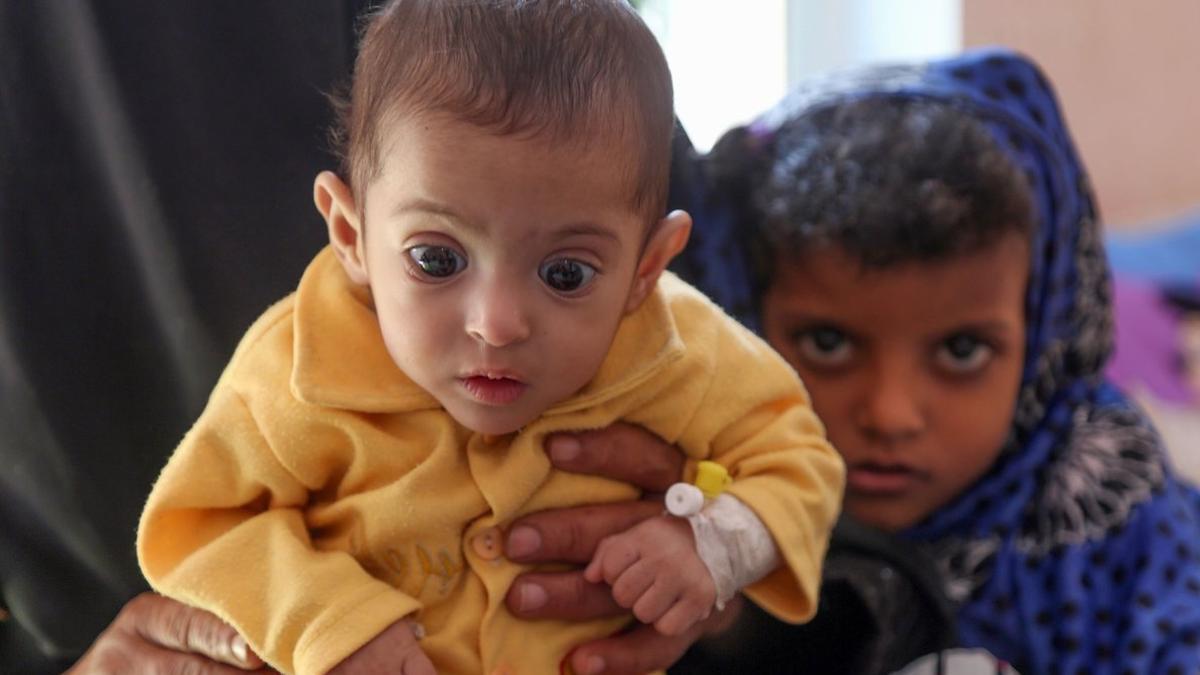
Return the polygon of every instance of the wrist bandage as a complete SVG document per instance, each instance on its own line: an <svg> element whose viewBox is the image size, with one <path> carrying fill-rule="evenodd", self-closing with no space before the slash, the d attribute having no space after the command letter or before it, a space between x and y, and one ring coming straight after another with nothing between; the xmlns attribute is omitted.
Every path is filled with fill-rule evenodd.
<svg viewBox="0 0 1200 675"><path fill-rule="evenodd" d="M678 483L672 486L664 496L668 513L687 518L693 532L698 554L708 569L716 587L716 607L719 611L740 589L763 578L779 564L778 550L764 524L751 509L734 497L722 492L730 481L727 473L718 463L704 461L699 464L696 484Z"/></svg>

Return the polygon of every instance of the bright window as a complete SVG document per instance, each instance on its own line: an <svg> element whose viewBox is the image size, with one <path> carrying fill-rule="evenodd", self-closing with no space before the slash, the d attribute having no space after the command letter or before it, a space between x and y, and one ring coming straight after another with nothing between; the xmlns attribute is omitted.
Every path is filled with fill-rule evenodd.
<svg viewBox="0 0 1200 675"><path fill-rule="evenodd" d="M642 0L639 4L644 19L659 38L674 74L676 111L698 148L705 151L729 127L746 122L778 101L794 83L811 74L867 62L917 59L950 54L961 49L961 0L676 0Z"/></svg>

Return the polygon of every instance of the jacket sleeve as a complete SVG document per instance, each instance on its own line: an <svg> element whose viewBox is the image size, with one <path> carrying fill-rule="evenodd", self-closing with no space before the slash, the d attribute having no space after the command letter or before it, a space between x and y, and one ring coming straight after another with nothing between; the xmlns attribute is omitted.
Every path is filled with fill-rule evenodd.
<svg viewBox="0 0 1200 675"><path fill-rule="evenodd" d="M760 581L743 590L751 599L781 620L796 623L810 619L816 611L822 564L832 527L839 513L844 483L844 466L840 457L826 439L824 429L812 409L808 395L790 367L769 346L742 330L717 331L717 347L706 392L680 440L682 447L703 447L708 458L725 466L734 480L728 491L754 511L772 535L784 564Z"/></svg>
<svg viewBox="0 0 1200 675"><path fill-rule="evenodd" d="M141 519L137 541L138 558L144 574L157 592L212 612L235 627L255 651L275 667L286 672L325 673L396 620L419 609L419 602L369 575L348 552L314 549L302 511L319 485L305 485L277 457L245 399L223 380L205 411L165 467L153 489Z"/></svg>

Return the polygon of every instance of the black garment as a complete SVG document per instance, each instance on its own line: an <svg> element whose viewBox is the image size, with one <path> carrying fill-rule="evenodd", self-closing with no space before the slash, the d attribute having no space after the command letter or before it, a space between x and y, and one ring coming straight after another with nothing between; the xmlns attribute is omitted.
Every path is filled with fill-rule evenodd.
<svg viewBox="0 0 1200 675"><path fill-rule="evenodd" d="M318 0L207 0L203 2L42 0L0 3L0 399L0 603L12 615L0 624L0 673L59 672L77 658L129 598L145 588L135 561L133 541L138 514L157 471L202 408L210 389L245 327L271 303L293 289L305 265L327 239L310 197L315 173L334 166L323 138L332 114L323 94L349 74L355 43L354 18L365 3Z"/></svg>
<svg viewBox="0 0 1200 675"><path fill-rule="evenodd" d="M798 626L783 625L749 602L734 627L716 639L698 643L670 672L674 675L715 675L719 673L770 673L774 675L873 675L891 673L924 655L956 645L953 610L944 597L933 563L914 547L844 517L834 530L826 560L818 613L811 622Z"/></svg>

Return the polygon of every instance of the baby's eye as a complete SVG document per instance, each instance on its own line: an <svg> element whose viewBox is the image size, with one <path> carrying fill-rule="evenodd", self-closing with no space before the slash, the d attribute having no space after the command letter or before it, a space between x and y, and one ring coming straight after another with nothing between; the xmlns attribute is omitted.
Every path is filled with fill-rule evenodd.
<svg viewBox="0 0 1200 675"><path fill-rule="evenodd" d="M954 374L970 374L981 370L990 360L994 353L993 348L977 337L967 334L955 334L946 339L939 345L936 357L939 364L948 371Z"/></svg>
<svg viewBox="0 0 1200 675"><path fill-rule="evenodd" d="M419 245L407 249L407 254L423 276L441 279L447 278L465 269L467 265L466 257L454 249L445 246Z"/></svg>
<svg viewBox="0 0 1200 675"><path fill-rule="evenodd" d="M567 258L556 258L543 263L539 269L538 273L543 282L553 290L560 293L571 293L579 290L591 283L597 272L595 268L578 260Z"/></svg>
<svg viewBox="0 0 1200 675"><path fill-rule="evenodd" d="M802 357L811 364L820 367L834 367L846 364L853 355L853 346L845 334L836 328L828 327L817 327L803 330L797 334L797 346Z"/></svg>

